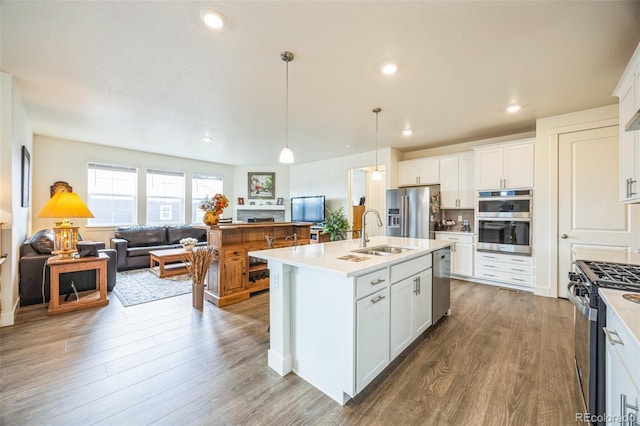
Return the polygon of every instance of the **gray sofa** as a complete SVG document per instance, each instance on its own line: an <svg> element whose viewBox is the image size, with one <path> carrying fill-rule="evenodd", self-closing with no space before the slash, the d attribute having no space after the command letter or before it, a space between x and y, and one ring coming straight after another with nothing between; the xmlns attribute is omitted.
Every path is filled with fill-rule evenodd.
<svg viewBox="0 0 640 426"><path fill-rule="evenodd" d="M138 225L127 227L119 227L114 230L115 237L110 239L110 247L117 251L117 271L141 268L148 268L150 263L150 251L177 248L181 247L179 240L190 237L198 240L198 246L206 246L207 236L207 229L204 227L196 227L189 225L159 226Z"/></svg>
<svg viewBox="0 0 640 426"><path fill-rule="evenodd" d="M37 232L23 243L20 248L19 275L20 306L43 303L43 272L44 274L44 298L47 302L50 296L49 285L49 266L45 268L46 260L52 256L54 234L49 228ZM60 274L60 295L68 294L71 288L71 281L75 284L78 291L96 289L95 270ZM103 242L96 243L79 241L77 245L79 252L90 245L95 247L101 252L110 256L107 265L107 290L112 291L116 284L116 250L106 249Z"/></svg>

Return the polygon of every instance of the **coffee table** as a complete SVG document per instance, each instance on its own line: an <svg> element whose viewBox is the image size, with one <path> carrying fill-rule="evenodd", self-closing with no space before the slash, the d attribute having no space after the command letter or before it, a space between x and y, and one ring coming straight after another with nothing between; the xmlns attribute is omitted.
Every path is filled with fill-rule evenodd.
<svg viewBox="0 0 640 426"><path fill-rule="evenodd" d="M191 260L193 256L192 251L187 251L183 248L178 248L176 249L170 249L150 251L150 271L155 274L160 278L171 276L179 275L187 273L187 268L184 262L185 255Z"/></svg>

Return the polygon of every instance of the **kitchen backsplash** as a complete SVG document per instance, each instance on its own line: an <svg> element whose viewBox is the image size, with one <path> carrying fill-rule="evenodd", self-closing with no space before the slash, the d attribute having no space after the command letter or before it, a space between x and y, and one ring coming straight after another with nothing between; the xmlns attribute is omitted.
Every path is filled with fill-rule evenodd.
<svg viewBox="0 0 640 426"><path fill-rule="evenodd" d="M471 227L471 231L475 233L475 218L473 209L450 209L442 211L442 219L446 221L447 220L453 220L457 224L446 230L459 231L463 220L468 220ZM462 216L462 220L458 220L459 216Z"/></svg>

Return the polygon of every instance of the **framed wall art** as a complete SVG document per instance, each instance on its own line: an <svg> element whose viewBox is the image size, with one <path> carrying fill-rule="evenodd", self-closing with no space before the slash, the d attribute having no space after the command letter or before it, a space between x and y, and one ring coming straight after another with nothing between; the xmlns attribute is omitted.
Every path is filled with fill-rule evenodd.
<svg viewBox="0 0 640 426"><path fill-rule="evenodd" d="M22 184L21 207L29 207L30 197L30 154L26 147L27 146L22 146L22 153L21 172Z"/></svg>
<svg viewBox="0 0 640 426"><path fill-rule="evenodd" d="M248 172L248 199L275 199L275 173L271 172Z"/></svg>

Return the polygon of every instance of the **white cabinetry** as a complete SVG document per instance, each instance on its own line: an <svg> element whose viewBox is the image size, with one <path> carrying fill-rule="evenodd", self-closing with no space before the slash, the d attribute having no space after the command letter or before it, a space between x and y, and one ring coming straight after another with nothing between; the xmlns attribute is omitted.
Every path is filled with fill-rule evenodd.
<svg viewBox="0 0 640 426"><path fill-rule="evenodd" d="M452 276L467 277L472 277L474 273L475 234L455 232L435 232L435 240L451 240L456 242L451 247L451 272Z"/></svg>
<svg viewBox="0 0 640 426"><path fill-rule="evenodd" d="M535 273L534 258L530 256L507 255L503 254L482 252L476 252L475 277L492 282L500 282L518 286L530 287L534 287L535 283Z"/></svg>
<svg viewBox="0 0 640 426"><path fill-rule="evenodd" d="M446 209L458 208L471 209L475 208L474 183L474 165L475 161L473 153L468 154L444 157L440 157L440 184L441 208Z"/></svg>
<svg viewBox="0 0 640 426"><path fill-rule="evenodd" d="M528 188L534 187L534 146L532 138L521 141L474 148L475 152L475 177L476 189L481 190Z"/></svg>
<svg viewBox="0 0 640 426"><path fill-rule="evenodd" d="M356 352L357 356L356 365L356 392L359 392L377 376L389 363L389 302L384 300L388 298L388 285L384 288L357 301L356 306Z"/></svg>
<svg viewBox="0 0 640 426"><path fill-rule="evenodd" d="M606 412L607 418L613 418L616 424L635 425L640 424L640 364L637 360L640 356L640 344L634 339L629 330L620 319L612 308L608 305L607 314L607 325L604 329L606 340Z"/></svg>
<svg viewBox="0 0 640 426"><path fill-rule="evenodd" d="M626 68L614 92L619 99L619 154L620 158L619 175L619 199L626 203L635 203L640 202L640 189L639 185L640 175L640 131L625 131L626 125L634 114L640 109L640 44Z"/></svg>
<svg viewBox="0 0 640 426"><path fill-rule="evenodd" d="M390 345L391 359L393 359L405 349L423 332L432 324L432 255L406 262L391 267L390 312Z"/></svg>
<svg viewBox="0 0 640 426"><path fill-rule="evenodd" d="M398 186L410 186L423 185L440 184L440 164L438 159L421 159L419 160L412 160L402 161L398 163Z"/></svg>

